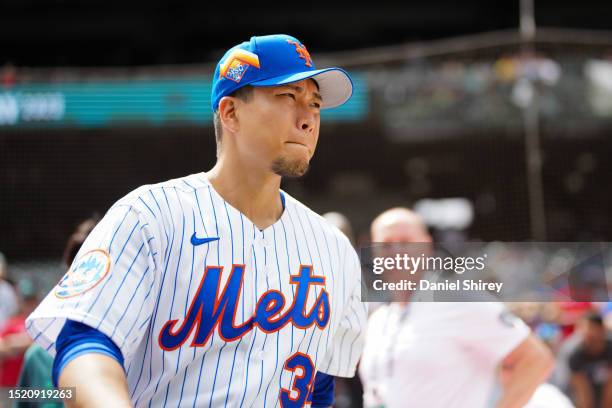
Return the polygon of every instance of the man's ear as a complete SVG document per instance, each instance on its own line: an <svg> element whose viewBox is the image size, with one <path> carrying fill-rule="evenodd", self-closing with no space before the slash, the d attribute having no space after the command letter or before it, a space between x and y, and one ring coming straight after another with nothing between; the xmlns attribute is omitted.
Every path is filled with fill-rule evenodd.
<svg viewBox="0 0 612 408"><path fill-rule="evenodd" d="M224 128L234 133L236 133L239 129L239 121L238 117L237 112L238 105L240 101L236 98L227 96L220 99L218 110L219 114L219 118Z"/></svg>

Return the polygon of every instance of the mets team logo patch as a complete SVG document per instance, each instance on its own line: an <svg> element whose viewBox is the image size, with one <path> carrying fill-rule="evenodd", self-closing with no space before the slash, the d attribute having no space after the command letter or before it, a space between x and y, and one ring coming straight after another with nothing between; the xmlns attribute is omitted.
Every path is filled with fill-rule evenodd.
<svg viewBox="0 0 612 408"><path fill-rule="evenodd" d="M73 266L60 281L56 287L55 294L58 298L64 299L80 295L93 288L105 278L109 274L111 261L109 254L105 250L99 249L94 249L81 256L73 265Z"/></svg>
<svg viewBox="0 0 612 408"><path fill-rule="evenodd" d="M238 83L241 81L248 68L253 65L256 68L260 68L258 55L242 49L234 49L220 67L220 76L231 80Z"/></svg>

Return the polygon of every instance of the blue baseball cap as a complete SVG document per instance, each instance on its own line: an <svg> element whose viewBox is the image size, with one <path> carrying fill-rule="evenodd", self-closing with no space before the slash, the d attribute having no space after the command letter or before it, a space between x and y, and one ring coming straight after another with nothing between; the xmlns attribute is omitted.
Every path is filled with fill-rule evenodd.
<svg viewBox="0 0 612 408"><path fill-rule="evenodd" d="M340 68L326 68L317 70L305 46L297 39L288 35L281 34L277 35L257 36L228 50L218 63L213 78L211 101L213 111L217 111L220 99L230 94L238 89L247 85L256 86L277 86L312 78L317 82L322 99L321 109L330 108L342 105L351 97L353 87L352 82L347 72Z"/></svg>

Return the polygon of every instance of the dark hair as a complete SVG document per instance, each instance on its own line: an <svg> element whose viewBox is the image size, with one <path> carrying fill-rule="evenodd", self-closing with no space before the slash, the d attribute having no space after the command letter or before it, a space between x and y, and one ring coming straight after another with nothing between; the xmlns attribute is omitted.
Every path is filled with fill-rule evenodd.
<svg viewBox="0 0 612 408"><path fill-rule="evenodd" d="M603 327L603 319L601 315L595 312L589 312L586 316L585 314L585 319L590 323Z"/></svg>
<svg viewBox="0 0 612 408"><path fill-rule="evenodd" d="M94 214L93 216L81 222L76 228L69 238L66 244L62 259L67 266L70 267L79 250L87 237L99 221L100 219L99 214Z"/></svg>
<svg viewBox="0 0 612 408"><path fill-rule="evenodd" d="M223 131L218 109L214 112L213 121L214 129L215 133L215 137L217 148L217 155L219 154L222 140ZM229 94L228 96L235 97L241 100L246 102L252 97L253 91L253 87L249 85L246 85Z"/></svg>

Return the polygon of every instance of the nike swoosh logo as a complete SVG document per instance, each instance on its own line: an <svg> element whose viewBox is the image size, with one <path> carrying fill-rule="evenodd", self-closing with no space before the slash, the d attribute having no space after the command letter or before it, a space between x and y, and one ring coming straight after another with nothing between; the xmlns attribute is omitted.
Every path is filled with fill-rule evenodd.
<svg viewBox="0 0 612 408"><path fill-rule="evenodd" d="M196 246L219 240L219 237L213 237L199 238L197 237L195 231L192 236L190 241L193 246Z"/></svg>

